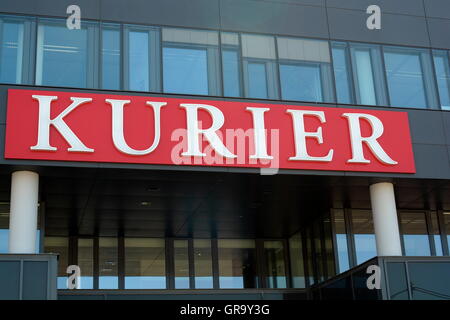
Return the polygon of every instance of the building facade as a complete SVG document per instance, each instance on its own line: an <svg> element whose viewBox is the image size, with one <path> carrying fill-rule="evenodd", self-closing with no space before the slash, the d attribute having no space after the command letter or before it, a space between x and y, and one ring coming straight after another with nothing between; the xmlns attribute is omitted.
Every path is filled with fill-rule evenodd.
<svg viewBox="0 0 450 320"><path fill-rule="evenodd" d="M119 298L184 297L291 298L311 298L310 289L377 256L440 257L450 256L450 37L450 2L435 0L356 1L344 0L226 0L82 1L19 0L0 3L0 253L59 253L58 281L59 299L113 297ZM225 143L226 130L251 129L243 148L247 158L239 162L237 150ZM81 272L80 290L67 290L67 266L79 265ZM375 3L381 10L381 29L369 29L367 8ZM438 291L409 291L409 298L449 298L449 288ZM74 3L81 9L80 28L72 29L73 13L66 8ZM181 138L187 141L182 154L172 152ZM183 129L186 136L174 136L177 129ZM275 129L275 141L267 132Z"/></svg>

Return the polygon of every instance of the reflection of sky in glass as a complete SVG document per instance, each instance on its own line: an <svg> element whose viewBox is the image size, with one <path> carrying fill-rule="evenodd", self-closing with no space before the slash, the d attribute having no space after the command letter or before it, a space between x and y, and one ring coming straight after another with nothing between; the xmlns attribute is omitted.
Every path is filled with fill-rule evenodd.
<svg viewBox="0 0 450 320"><path fill-rule="evenodd" d="M266 68L265 63L258 63L248 62L248 94L250 98L267 98L268 94L267 93L267 89Z"/></svg>
<svg viewBox="0 0 450 320"><path fill-rule="evenodd" d="M241 276L236 277L228 276L220 276L219 279L220 288L244 288L244 286L243 277Z"/></svg>
<svg viewBox="0 0 450 320"><path fill-rule="evenodd" d="M320 75L320 67L318 64L314 65L296 65L280 64L280 76L282 96L283 100L312 101L323 101L322 96L322 87Z"/></svg>
<svg viewBox="0 0 450 320"><path fill-rule="evenodd" d="M336 234L337 244L338 253L339 271L340 273L344 272L349 269L348 249L347 242L346 234Z"/></svg>
<svg viewBox="0 0 450 320"><path fill-rule="evenodd" d="M442 244L440 235L434 235L434 239L436 250L436 255L438 256L442 256L443 254Z"/></svg>
<svg viewBox="0 0 450 320"><path fill-rule="evenodd" d="M208 276L202 277L196 276L195 279L195 288L198 289L204 289L213 288L213 278L212 276Z"/></svg>
<svg viewBox="0 0 450 320"><path fill-rule="evenodd" d="M100 276L99 279L99 288L102 289L118 289L118 277L116 276Z"/></svg>
<svg viewBox="0 0 450 320"><path fill-rule="evenodd" d="M357 264L359 264L368 260L376 256L376 246L375 235L373 234L356 234L354 235L355 241L356 254L357 260Z"/></svg>
<svg viewBox="0 0 450 320"><path fill-rule="evenodd" d="M226 96L237 97L240 95L240 91L239 86L240 86L238 52L235 50L222 50L223 71L223 75L224 95Z"/></svg>
<svg viewBox="0 0 450 320"><path fill-rule="evenodd" d="M406 256L428 256L431 254L430 249L428 235L403 235L405 251Z"/></svg>
<svg viewBox="0 0 450 320"><path fill-rule="evenodd" d="M175 288L178 289L188 289L189 287L189 277L175 277Z"/></svg>
<svg viewBox="0 0 450 320"><path fill-rule="evenodd" d="M195 49L179 48L165 47L163 50L163 70L164 92L171 93L200 94L208 95L207 54L206 49Z"/></svg>
<svg viewBox="0 0 450 320"><path fill-rule="evenodd" d="M0 229L0 253L8 253L9 249L8 247L9 245L9 230L7 229ZM36 237L36 247L35 252L38 253L39 253L40 241L40 230L37 230Z"/></svg>
<svg viewBox="0 0 450 320"><path fill-rule="evenodd" d="M126 276L125 279L125 288L128 289L165 289L166 287L166 277L162 276Z"/></svg>

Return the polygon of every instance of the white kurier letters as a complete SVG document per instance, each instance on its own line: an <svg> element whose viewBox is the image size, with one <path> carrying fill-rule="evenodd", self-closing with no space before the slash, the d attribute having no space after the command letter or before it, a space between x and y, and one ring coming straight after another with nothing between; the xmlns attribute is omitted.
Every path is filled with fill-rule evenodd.
<svg viewBox="0 0 450 320"><path fill-rule="evenodd" d="M91 102L93 98L87 98L71 97L72 104L69 106L57 116L53 119L50 119L51 109L51 102L57 100L57 96L32 95L32 98L39 102L38 131L37 145L29 147L32 150L53 151L57 151L57 148L50 145L50 126L53 125L54 127L69 144L71 146L67 150L70 152L94 152L94 150L85 146L64 121L63 118L76 108L84 103Z"/></svg>

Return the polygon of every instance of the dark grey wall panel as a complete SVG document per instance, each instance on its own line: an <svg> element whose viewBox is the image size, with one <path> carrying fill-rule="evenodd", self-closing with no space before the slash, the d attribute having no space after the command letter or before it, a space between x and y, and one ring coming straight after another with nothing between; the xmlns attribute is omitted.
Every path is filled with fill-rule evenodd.
<svg viewBox="0 0 450 320"><path fill-rule="evenodd" d="M429 17L433 17L450 19L450 1L446 0L424 0L425 11L427 16Z"/></svg>
<svg viewBox="0 0 450 320"><path fill-rule="evenodd" d="M327 0L327 7L332 8L354 9L366 11L367 7L371 5L376 5L380 6L381 12L384 13L390 13L423 16L425 15L424 7L422 1L423 0Z"/></svg>
<svg viewBox="0 0 450 320"><path fill-rule="evenodd" d="M296 36L303 36L324 38L328 38L328 34L326 14L325 8L309 6L303 6L291 4L283 4L263 1L243 0L221 0L221 18L222 28L226 30L244 31L262 33L291 35Z"/></svg>
<svg viewBox="0 0 450 320"><path fill-rule="evenodd" d="M79 6L81 10L81 17L89 19L100 19L100 0L30 0L9 0L0 2L0 11L5 12L39 15L43 15L63 17L69 16L65 13L68 6L73 4Z"/></svg>
<svg viewBox="0 0 450 320"><path fill-rule="evenodd" d="M442 112L442 117L444 129L446 144L450 145L450 112L448 111L446 112Z"/></svg>
<svg viewBox="0 0 450 320"><path fill-rule="evenodd" d="M320 6L325 6L326 0L254 0L257 1L261 1L278 3L282 3L299 4L305 5Z"/></svg>
<svg viewBox="0 0 450 320"><path fill-rule="evenodd" d="M385 43L402 45L423 46L429 46L429 41L426 22L425 18L403 15L384 14L381 23L381 30L369 30L366 26L366 13L362 11L329 8L328 13L330 28L330 37L334 39L353 40L357 41Z"/></svg>
<svg viewBox="0 0 450 320"><path fill-rule="evenodd" d="M0 300L11 299L20 299L20 261L0 261Z"/></svg>
<svg viewBox="0 0 450 320"><path fill-rule="evenodd" d="M115 0L101 0L101 17L103 20L124 21L122 22L149 24L168 25L202 28L219 28L219 7L218 0L191 0L187 1L173 0L135 0L131 1Z"/></svg>
<svg viewBox="0 0 450 320"><path fill-rule="evenodd" d="M443 112L426 110L410 110L408 113L412 138L413 143L428 144L439 144L443 145L446 144L445 132L442 117Z"/></svg>
<svg viewBox="0 0 450 320"><path fill-rule="evenodd" d="M445 19L431 18L427 18L429 31L431 47L436 48L441 48L450 49L450 20Z"/></svg>
<svg viewBox="0 0 450 320"><path fill-rule="evenodd" d="M448 146L442 145L417 144L413 144L413 149L415 158L415 162L417 173L413 176L416 178L443 179L450 179L450 164L449 159Z"/></svg>
<svg viewBox="0 0 450 320"><path fill-rule="evenodd" d="M43 300L47 299L47 284L48 266L48 262L42 261L23 261L23 289L22 296L24 300Z"/></svg>

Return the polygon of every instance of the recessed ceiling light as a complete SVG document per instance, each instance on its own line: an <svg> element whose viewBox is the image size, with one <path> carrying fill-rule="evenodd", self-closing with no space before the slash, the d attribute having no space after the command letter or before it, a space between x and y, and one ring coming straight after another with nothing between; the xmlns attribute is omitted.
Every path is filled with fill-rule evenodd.
<svg viewBox="0 0 450 320"><path fill-rule="evenodd" d="M443 212L444 215L450 215L450 212Z"/></svg>
<svg viewBox="0 0 450 320"><path fill-rule="evenodd" d="M143 206L150 206L151 204L151 202L146 201L142 201L141 204Z"/></svg>

